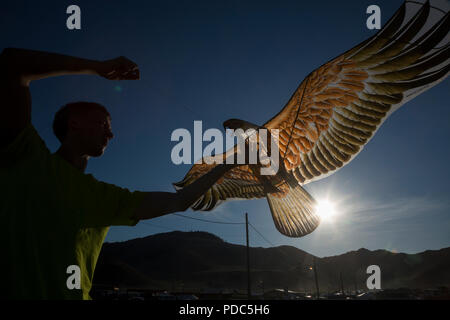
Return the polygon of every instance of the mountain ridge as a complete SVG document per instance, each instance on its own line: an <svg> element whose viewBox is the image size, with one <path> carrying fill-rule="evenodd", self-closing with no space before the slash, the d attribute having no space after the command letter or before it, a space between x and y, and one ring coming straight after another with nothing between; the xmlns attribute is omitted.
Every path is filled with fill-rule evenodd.
<svg viewBox="0 0 450 320"><path fill-rule="evenodd" d="M166 289L188 288L245 289L247 284L247 271L246 246L229 243L214 234L200 231L188 232L175 231L119 242L105 243L101 252L94 277L94 284L108 284L126 287L140 287ZM288 288L292 290L311 291L315 287L312 265L315 258L318 272L319 286L322 290L333 291L339 290L341 273L345 288L350 289L364 289L369 276L366 272L367 267L372 264L379 265L381 270L382 288L397 288L401 287L426 288L450 285L450 247L437 250L427 250L416 254L396 253L381 249L371 251L363 248L338 255L320 258L292 246L283 245L275 247L250 247L251 280L253 288Z"/></svg>

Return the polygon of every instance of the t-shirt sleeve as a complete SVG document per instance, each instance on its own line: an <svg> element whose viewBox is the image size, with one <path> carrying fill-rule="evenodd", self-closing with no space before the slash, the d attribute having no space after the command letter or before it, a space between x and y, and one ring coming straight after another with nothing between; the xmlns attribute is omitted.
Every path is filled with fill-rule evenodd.
<svg viewBox="0 0 450 320"><path fill-rule="evenodd" d="M4 148L0 149L0 167L8 167L14 164L16 164L23 160L29 160L33 159L34 163L38 165L40 160L42 161L50 156L50 152L32 124L28 124L9 145Z"/></svg>
<svg viewBox="0 0 450 320"><path fill-rule="evenodd" d="M84 192L85 209L82 214L81 224L86 227L95 227L115 225L125 225L132 226L136 225L139 220L134 218L135 211L141 204L146 194L145 192L136 191L132 192L125 188L122 188L115 185L96 180L91 174L85 175L86 180L83 184L85 188Z"/></svg>

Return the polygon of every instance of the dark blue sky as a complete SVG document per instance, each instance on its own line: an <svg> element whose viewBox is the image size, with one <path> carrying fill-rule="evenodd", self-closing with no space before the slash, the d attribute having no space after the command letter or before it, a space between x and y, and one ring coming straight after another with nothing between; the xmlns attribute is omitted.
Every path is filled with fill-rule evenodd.
<svg viewBox="0 0 450 320"><path fill-rule="evenodd" d="M401 4L401 0L377 1L368 0L340 1L211 1L10 1L2 3L0 25L1 47L19 47L50 51L94 59L107 59L123 55L135 61L141 68L141 81L113 82L90 76L59 77L32 83L33 123L51 151L55 151L59 145L51 130L53 115L60 106L68 102L83 100L100 102L110 110L115 137L103 157L90 160L87 171L101 180L134 190L157 191L173 191L171 183L182 179L190 165L173 165L169 155L175 143L170 141L171 132L179 127L193 131L193 120L203 120L203 128L221 128L222 122L229 118L241 118L256 123L263 123L279 111L298 85L308 73L367 38L376 32L366 28L366 8L372 4L380 5L384 24ZM274 245L288 244L320 256L333 255L363 247L371 249L385 249L411 253L450 246L450 155L449 151L450 127L449 83L448 79L405 105L388 119L363 151L348 165L334 175L306 187L318 200L327 196L338 205L339 215L333 223L325 222L312 234L300 239L290 239L279 234L274 227L266 200L229 202L210 213L184 213L194 217L222 221L243 221L245 212L249 212L249 221ZM209 224L172 215L140 223L135 227L112 227L106 241L119 241L171 230L202 230L214 233L232 243L245 243L245 226ZM71 4L79 4L82 14L82 30L72 32L66 28L66 8ZM251 230L250 242L254 246L271 246Z"/></svg>

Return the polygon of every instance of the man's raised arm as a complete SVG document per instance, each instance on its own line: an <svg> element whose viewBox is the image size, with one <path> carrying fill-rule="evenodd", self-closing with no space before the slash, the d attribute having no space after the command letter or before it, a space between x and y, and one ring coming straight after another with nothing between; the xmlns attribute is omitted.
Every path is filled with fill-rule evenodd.
<svg viewBox="0 0 450 320"><path fill-rule="evenodd" d="M100 61L84 59L58 54L24 49L6 48L0 53L0 150L8 145L20 132L25 126L31 122L31 97L29 89L29 84L31 81L54 76L80 74L90 74L99 75L111 80L130 80L139 79L139 73L137 65L133 62L123 57L105 61Z"/></svg>
<svg viewBox="0 0 450 320"><path fill-rule="evenodd" d="M19 75L23 84L27 85L31 81L55 76L66 75L84 74L99 75L108 79L121 80L133 80L139 78L139 73L137 65L124 57L120 57L115 59L105 61L101 61L85 59L59 54L23 49L7 48L3 50L1 57L5 60L8 73Z"/></svg>

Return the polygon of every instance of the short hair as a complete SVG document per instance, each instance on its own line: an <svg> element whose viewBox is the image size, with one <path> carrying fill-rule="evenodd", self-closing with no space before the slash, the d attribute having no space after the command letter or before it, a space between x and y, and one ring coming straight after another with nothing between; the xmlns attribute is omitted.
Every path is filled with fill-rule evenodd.
<svg viewBox="0 0 450 320"><path fill-rule="evenodd" d="M109 118L110 115L106 108L102 105L98 103L80 101L82 102L77 102L69 103L63 106L56 112L53 123L53 131L58 140L62 143L66 137L68 129L68 123L71 116L75 114L78 115L85 114L92 110L99 110L105 113Z"/></svg>

